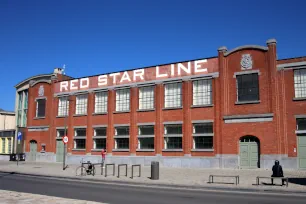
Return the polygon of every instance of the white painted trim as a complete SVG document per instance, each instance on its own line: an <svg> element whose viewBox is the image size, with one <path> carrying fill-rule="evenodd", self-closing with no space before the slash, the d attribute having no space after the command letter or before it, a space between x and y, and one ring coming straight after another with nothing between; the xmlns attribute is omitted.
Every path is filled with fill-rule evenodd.
<svg viewBox="0 0 306 204"><path fill-rule="evenodd" d="M246 118L244 119L225 119L224 122L227 123L240 123L255 122L264 122L273 121L273 118Z"/></svg>

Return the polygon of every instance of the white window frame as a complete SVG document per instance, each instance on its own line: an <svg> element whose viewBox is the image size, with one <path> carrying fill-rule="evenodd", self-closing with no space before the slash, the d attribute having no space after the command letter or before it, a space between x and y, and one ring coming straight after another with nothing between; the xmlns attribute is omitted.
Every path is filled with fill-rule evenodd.
<svg viewBox="0 0 306 204"><path fill-rule="evenodd" d="M210 150L214 149L214 135L213 130L214 132L213 125L215 125L211 122L196 122L198 123L194 123L192 124L193 132L192 130L193 142L193 149L198 150L205 149ZM196 148L196 143L195 138L199 138L202 137L200 138L208 137L206 138L211 137L212 139L212 147L208 148ZM198 125L205 125L212 126L211 129L212 127L212 132L198 133L195 132L195 126Z"/></svg>
<svg viewBox="0 0 306 204"><path fill-rule="evenodd" d="M154 150L155 148L154 139L155 141L155 132L154 127L155 129L154 125L142 125L138 125L138 149L141 150L147 149L148 150ZM153 139L153 148L141 148L142 144L141 146L141 140L144 139ZM141 128L146 127L148 127L149 126L151 127L152 126L153 130L153 134L147 135L149 134L142 134L141 132Z"/></svg>
<svg viewBox="0 0 306 204"><path fill-rule="evenodd" d="M81 94L76 96L76 101L75 114L78 115L86 115L87 113L88 97L88 95L86 94Z"/></svg>
<svg viewBox="0 0 306 204"><path fill-rule="evenodd" d="M46 98L39 98L37 99L36 100L36 117L39 118L44 118L46 115L46 107L47 103ZM44 109L44 115L42 116L38 116L38 113L39 101L45 101L45 105L44 107L45 111Z"/></svg>
<svg viewBox="0 0 306 204"><path fill-rule="evenodd" d="M306 68L302 68L298 69L294 69L294 82L295 98L306 98Z"/></svg>
<svg viewBox="0 0 306 204"><path fill-rule="evenodd" d="M87 129L85 128L78 128L74 128L74 149L78 149L82 150L84 149L85 151L86 147L86 139ZM85 142L85 147L83 148L77 148L77 144L76 140L84 140ZM85 135L77 135L77 131L79 130L81 129L83 129L81 130L85 129L86 132Z"/></svg>
<svg viewBox="0 0 306 204"><path fill-rule="evenodd" d="M63 96L65 97L59 97L58 104L58 116L68 116L69 112L69 101L67 96Z"/></svg>
<svg viewBox="0 0 306 204"><path fill-rule="evenodd" d="M107 113L108 97L108 92L106 91L102 91L100 92L96 92L95 95L95 110L94 112L98 114L99 113Z"/></svg>
<svg viewBox="0 0 306 204"><path fill-rule="evenodd" d="M147 110L154 109L154 88L156 88L152 85L153 86L147 86L139 87L139 110Z"/></svg>
<svg viewBox="0 0 306 204"><path fill-rule="evenodd" d="M128 146L130 146L130 126L117 126L113 127L115 128L115 133L114 131L115 135L114 133L115 148L113 149L118 150L128 150L125 148L118 148L117 140L120 139L128 139ZM118 135L117 127L118 128L128 128L129 130L129 134L127 135Z"/></svg>
<svg viewBox="0 0 306 204"><path fill-rule="evenodd" d="M116 111L121 112L130 111L130 88L125 88L123 89L117 89L116 92Z"/></svg>
<svg viewBox="0 0 306 204"><path fill-rule="evenodd" d="M106 149L107 142L106 137L107 139L107 127L94 127L94 131L93 142L93 149L96 150L101 150L103 149L98 149L96 148L97 144L97 140L104 140L105 142L105 147ZM98 135L97 133L97 129L105 129L105 135Z"/></svg>
<svg viewBox="0 0 306 204"><path fill-rule="evenodd" d="M164 107L167 108L181 108L182 106L182 82L175 82L171 83L168 83L164 84Z"/></svg>
<svg viewBox="0 0 306 204"><path fill-rule="evenodd" d="M208 79L202 79L194 80L193 83L193 105L196 106L207 105L211 105L212 103L212 79L210 78Z"/></svg>
<svg viewBox="0 0 306 204"><path fill-rule="evenodd" d="M182 149L183 147L183 124L164 124L164 149ZM168 141L170 137L173 138L180 138L181 140L181 147L177 148L168 148ZM182 132L179 134L168 134L167 127L169 127L170 126L181 126L181 128Z"/></svg>

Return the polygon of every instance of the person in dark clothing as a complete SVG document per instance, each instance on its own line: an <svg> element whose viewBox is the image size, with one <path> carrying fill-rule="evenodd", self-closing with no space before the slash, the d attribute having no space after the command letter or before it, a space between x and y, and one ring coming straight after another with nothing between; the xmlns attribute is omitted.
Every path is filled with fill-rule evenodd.
<svg viewBox="0 0 306 204"><path fill-rule="evenodd" d="M278 160L276 160L274 166L272 168L273 175L272 173L271 177L284 177L283 173L282 166L280 165ZM282 179L282 185L284 185L284 181L286 180ZM273 179L271 179L272 185L273 183Z"/></svg>

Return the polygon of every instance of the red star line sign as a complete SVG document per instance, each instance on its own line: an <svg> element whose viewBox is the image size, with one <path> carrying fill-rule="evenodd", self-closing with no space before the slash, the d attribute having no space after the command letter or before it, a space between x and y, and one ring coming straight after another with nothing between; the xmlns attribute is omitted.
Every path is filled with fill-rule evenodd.
<svg viewBox="0 0 306 204"><path fill-rule="evenodd" d="M65 144L69 143L68 142L68 137L66 136L64 136L63 139L62 139Z"/></svg>

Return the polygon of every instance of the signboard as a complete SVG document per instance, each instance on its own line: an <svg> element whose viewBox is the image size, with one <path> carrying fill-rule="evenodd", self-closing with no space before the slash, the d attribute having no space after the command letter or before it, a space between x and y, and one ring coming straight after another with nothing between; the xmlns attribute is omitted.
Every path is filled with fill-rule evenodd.
<svg viewBox="0 0 306 204"><path fill-rule="evenodd" d="M178 63L168 64L145 68L125 71L100 75L98 76L87 77L78 79L72 79L67 81L63 81L55 83L55 88L54 92L57 94L68 92L83 91L90 89L94 89L105 88L113 86L129 84L136 83L151 82L163 80L171 78L176 79L174 78L180 79L183 77L188 76L207 75L218 72L218 58L211 58L209 59L202 59L182 62Z"/></svg>
<svg viewBox="0 0 306 204"><path fill-rule="evenodd" d="M17 137L18 144L20 144L20 142L22 138L22 133L20 132L18 132Z"/></svg>
<svg viewBox="0 0 306 204"><path fill-rule="evenodd" d="M66 136L63 137L63 141L66 145L68 142L68 137Z"/></svg>

